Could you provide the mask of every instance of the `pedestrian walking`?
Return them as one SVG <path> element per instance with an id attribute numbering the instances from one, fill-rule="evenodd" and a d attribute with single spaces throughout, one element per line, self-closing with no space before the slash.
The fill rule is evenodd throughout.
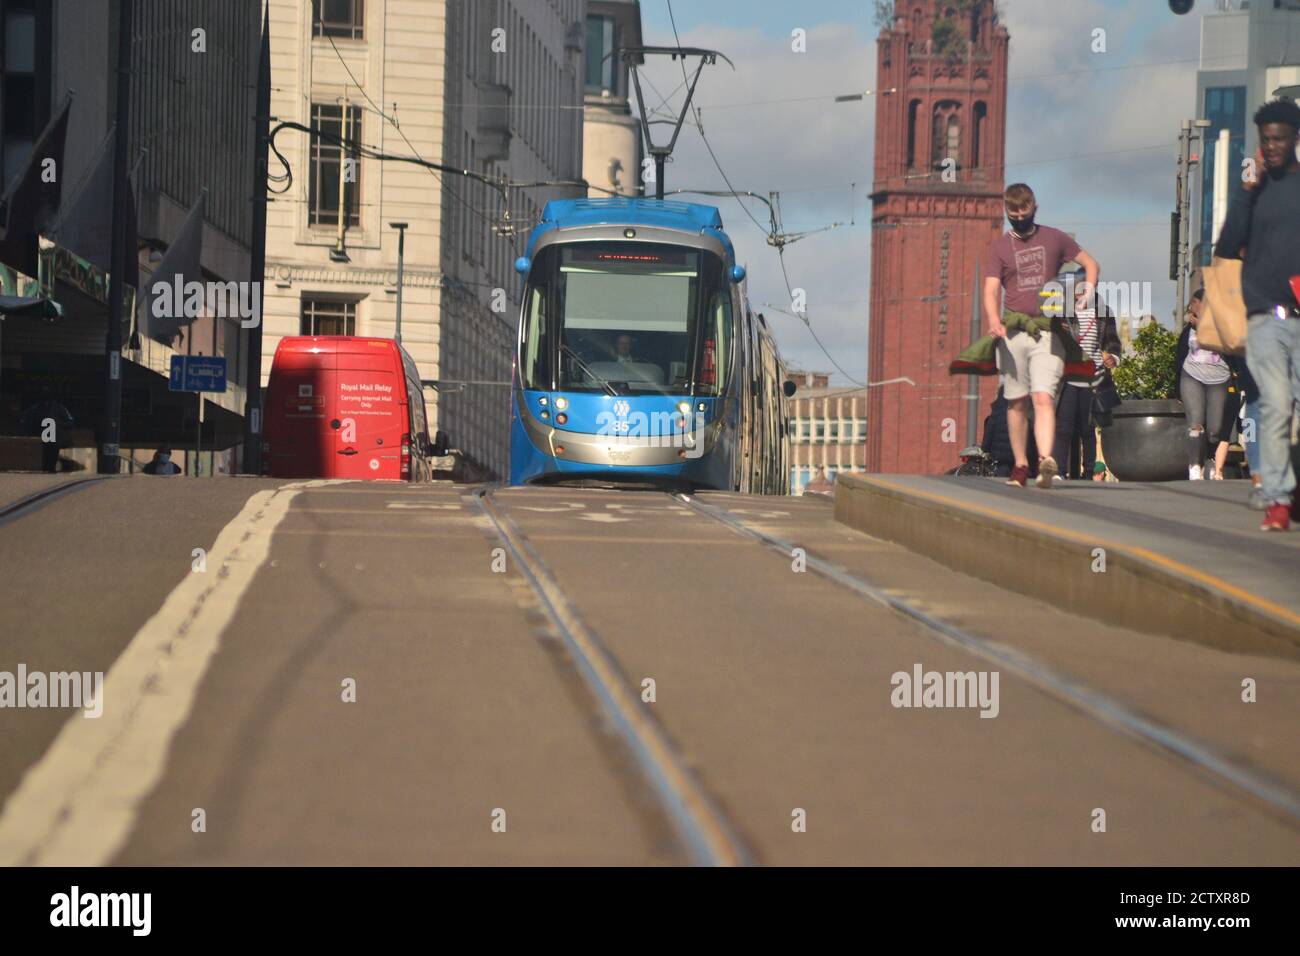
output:
<path id="1" fill-rule="evenodd" d="M 1230 356 L 1226 359 L 1233 371 L 1241 397 L 1241 406 L 1239 413 L 1238 433 L 1244 450 L 1251 481 L 1251 490 L 1247 506 L 1253 510 L 1264 511 L 1267 505 L 1263 492 L 1258 449 L 1259 393 L 1244 356 Z"/>
<path id="2" fill-rule="evenodd" d="M 1052 455 L 1062 473 L 1055 480 L 1092 478 L 1097 456 L 1096 425 L 1094 409 L 1101 395 L 1109 392 L 1105 387 L 1110 381 L 1110 372 L 1118 363 L 1122 348 L 1116 323 L 1103 301 L 1097 300 L 1094 307 L 1069 309 L 1066 321 L 1072 335 L 1087 359 L 1092 362 L 1094 373 L 1090 380 L 1068 380 L 1060 387 L 1056 410 L 1056 426 Z M 1085 281 L 1085 270 L 1079 269 L 1071 278 L 1076 287 Z"/>
<path id="3" fill-rule="evenodd" d="M 1288 531 L 1292 520 L 1300 520 L 1300 509 L 1295 508 L 1296 475 L 1290 448 L 1291 420 L 1295 403 L 1300 399 L 1300 310 L 1290 279 L 1300 274 L 1300 163 L 1295 156 L 1300 140 L 1300 106 L 1290 99 L 1277 99 L 1264 103 L 1254 115 L 1260 146 L 1255 158 L 1256 175 L 1243 177 L 1242 188 L 1235 190 L 1214 253 L 1223 258 L 1244 258 L 1241 276 L 1242 293 L 1248 315 L 1247 364 L 1259 394 L 1257 430 L 1262 491 L 1266 507 L 1261 531 Z"/>
<path id="4" fill-rule="evenodd" d="M 160 447 L 154 454 L 150 462 L 143 466 L 142 472 L 149 475 L 168 476 L 181 474 L 181 469 L 175 462 L 171 461 L 171 449 L 166 447 Z"/>
<path id="5" fill-rule="evenodd" d="M 1189 481 L 1215 477 L 1216 464 L 1209 456 L 1216 452 L 1222 436 L 1231 370 L 1221 355 L 1200 347 L 1196 337 L 1196 330 L 1204 298 L 1204 289 L 1197 289 L 1191 298 L 1185 317 L 1186 321 L 1178 342 L 1174 367 L 1178 369 L 1178 396 L 1182 401 L 1187 425 Z"/>
<path id="6" fill-rule="evenodd" d="M 981 448 L 987 453 L 994 464 L 994 472 L 997 477 L 1008 478 L 1015 464 L 1015 457 L 1011 444 L 1007 421 L 1007 402 L 1002 388 L 999 388 L 984 422 Z M 1027 460 L 1037 461 L 1036 444 L 1032 430 L 1027 430 L 1028 453 Z"/>
<path id="7" fill-rule="evenodd" d="M 47 393 L 24 411 L 20 419 L 20 428 L 25 436 L 41 438 L 42 470 L 50 473 L 58 471 L 61 449 L 67 446 L 74 419 L 67 407 L 55 397 Z"/>
<path id="8" fill-rule="evenodd" d="M 1048 319 L 1041 314 L 1041 293 L 1048 282 L 1055 279 L 1063 263 L 1074 259 L 1085 268 L 1086 281 L 1076 301 L 1076 307 L 1087 308 L 1093 304 L 1099 269 L 1096 261 L 1063 231 L 1036 223 L 1037 202 L 1030 186 L 1016 182 L 1004 191 L 1004 207 L 1011 229 L 991 243 L 981 298 L 988 332 L 996 341 L 997 363 L 1007 404 L 1008 430 L 1015 461 L 1007 484 L 1025 485 L 1029 474 L 1028 443 L 1030 404 L 1034 410 L 1034 429 L 1038 450 L 1047 452 L 1038 462 L 1038 487 L 1049 488 L 1059 467 L 1051 451 L 1055 436 L 1055 410 L 1057 395 L 1068 359 L 1082 359 L 1078 346 L 1059 318 Z"/>

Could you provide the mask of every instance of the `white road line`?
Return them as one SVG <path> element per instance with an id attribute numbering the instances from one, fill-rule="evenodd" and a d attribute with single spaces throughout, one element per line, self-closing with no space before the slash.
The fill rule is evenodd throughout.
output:
<path id="1" fill-rule="evenodd" d="M 254 494 L 235 518 L 220 532 L 208 555 L 208 572 L 188 574 L 122 651 L 106 677 L 103 689 L 104 714 L 97 720 L 85 720 L 78 710 L 66 723 L 41 760 L 31 767 L 0 813 L 0 865 L 42 865 L 85 866 L 107 864 L 123 846 L 135 825 L 139 805 L 162 778 L 170 743 L 191 712 L 200 683 L 241 600 L 269 554 L 272 534 L 300 490 L 339 482 L 324 480 L 299 482 Z M 186 819 L 171 824 L 185 827 Z"/>

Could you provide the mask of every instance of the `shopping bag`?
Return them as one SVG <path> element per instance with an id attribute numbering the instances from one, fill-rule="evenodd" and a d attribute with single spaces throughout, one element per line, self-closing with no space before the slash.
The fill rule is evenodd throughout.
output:
<path id="1" fill-rule="evenodd" d="M 1215 257 L 1210 265 L 1204 271 L 1206 293 L 1197 325 L 1197 339 L 1200 347 L 1225 355 L 1245 355 L 1247 328 L 1247 313 L 1241 289 L 1242 260 Z"/>

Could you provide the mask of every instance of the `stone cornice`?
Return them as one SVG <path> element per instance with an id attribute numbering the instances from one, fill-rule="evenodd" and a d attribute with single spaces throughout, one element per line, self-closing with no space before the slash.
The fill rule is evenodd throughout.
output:
<path id="1" fill-rule="evenodd" d="M 268 261 L 266 267 L 266 282 L 277 284 L 340 284 L 392 288 L 396 288 L 397 276 L 396 267 L 335 267 L 320 265 L 304 265 L 282 262 Z M 407 288 L 440 288 L 443 284 L 443 274 L 437 271 L 413 269 L 408 266 L 403 269 L 403 285 Z"/>

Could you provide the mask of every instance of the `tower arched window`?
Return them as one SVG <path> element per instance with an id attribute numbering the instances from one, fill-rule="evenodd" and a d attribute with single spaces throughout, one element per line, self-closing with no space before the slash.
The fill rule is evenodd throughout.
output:
<path id="1" fill-rule="evenodd" d="M 946 100 L 935 105 L 932 128 L 931 163 L 933 169 L 941 169 L 947 159 L 951 159 L 958 169 L 962 166 L 960 153 L 961 135 L 960 106 L 956 101 Z"/>
<path id="2" fill-rule="evenodd" d="M 982 154 L 983 143 L 986 131 L 987 117 L 987 104 L 982 101 L 978 101 L 974 104 L 972 120 L 971 166 L 975 169 L 985 164 L 985 158 Z"/>
<path id="3" fill-rule="evenodd" d="M 907 166 L 910 170 L 916 166 L 916 144 L 918 115 L 921 104 L 920 99 L 914 99 L 909 103 L 908 118 L 907 151 Z"/>

